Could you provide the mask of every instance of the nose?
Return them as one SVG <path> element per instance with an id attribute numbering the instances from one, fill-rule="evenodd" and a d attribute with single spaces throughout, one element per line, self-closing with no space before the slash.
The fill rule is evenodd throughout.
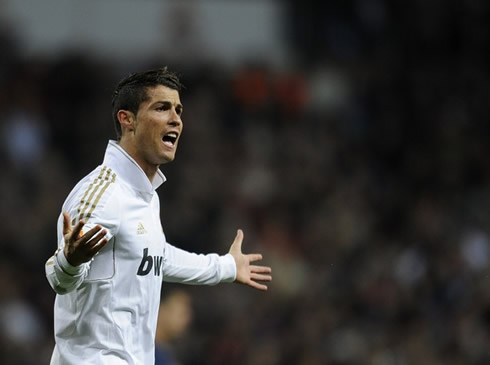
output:
<path id="1" fill-rule="evenodd" d="M 175 109 L 172 109 L 172 114 L 169 123 L 169 125 L 173 127 L 178 127 L 183 125 L 182 120 L 180 116 L 176 111 Z"/>
<path id="2" fill-rule="evenodd" d="M 180 119 L 176 119 L 174 120 L 170 120 L 168 124 L 172 127 L 181 127 L 182 125 L 182 123 Z"/>

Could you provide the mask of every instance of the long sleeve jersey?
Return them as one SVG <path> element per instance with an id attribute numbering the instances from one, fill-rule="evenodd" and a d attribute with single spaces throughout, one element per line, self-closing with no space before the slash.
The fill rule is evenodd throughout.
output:
<path id="1" fill-rule="evenodd" d="M 61 214 L 57 224 L 58 248 L 55 253 L 46 263 L 46 273 L 48 281 L 57 294 L 54 307 L 55 347 L 51 361 L 52 365 L 106 364 L 111 365 L 126 364 L 139 364 L 146 365 L 154 363 L 154 343 L 162 280 L 171 282 L 212 285 L 235 280 L 236 268 L 233 257 L 229 254 L 222 256 L 216 254 L 200 255 L 184 251 L 168 243 L 161 225 L 159 199 L 155 189 L 165 181 L 165 177 L 159 170 L 152 183 L 136 162 L 114 141 L 109 141 L 103 163 L 79 182 L 70 193 L 61 209 L 69 213 L 73 226 L 82 218 L 86 223 L 82 230 L 86 231 L 98 224 L 107 230 L 108 242 L 91 261 L 77 266 L 71 266 L 64 255 L 63 218 Z"/>

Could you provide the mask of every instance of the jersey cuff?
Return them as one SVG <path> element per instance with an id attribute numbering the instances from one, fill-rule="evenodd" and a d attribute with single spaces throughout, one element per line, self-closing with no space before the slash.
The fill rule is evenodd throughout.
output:
<path id="1" fill-rule="evenodd" d="M 59 266 L 65 273 L 69 275 L 74 276 L 81 274 L 83 270 L 83 264 L 78 266 L 74 266 L 69 263 L 66 258 L 63 250 L 60 250 L 56 255 L 57 262 Z"/>
<path id="2" fill-rule="evenodd" d="M 220 273 L 220 282 L 224 282 L 227 283 L 235 281 L 236 277 L 236 265 L 235 260 L 231 254 L 227 254 L 219 257 Z"/>

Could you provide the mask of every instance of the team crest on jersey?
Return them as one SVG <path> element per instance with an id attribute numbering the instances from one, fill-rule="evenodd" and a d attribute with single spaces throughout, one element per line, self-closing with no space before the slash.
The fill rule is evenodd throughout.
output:
<path id="1" fill-rule="evenodd" d="M 137 232 L 137 236 L 138 235 L 146 234 L 147 232 L 142 223 L 140 222 L 138 222 L 136 234 Z"/>

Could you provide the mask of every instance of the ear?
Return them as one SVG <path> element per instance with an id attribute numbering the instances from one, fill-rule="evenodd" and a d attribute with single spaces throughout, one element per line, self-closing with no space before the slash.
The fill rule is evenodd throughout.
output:
<path id="1" fill-rule="evenodd" d="M 121 125 L 121 130 L 124 135 L 124 130 L 133 132 L 135 128 L 135 121 L 136 119 L 131 111 L 125 110 L 119 110 L 117 113 L 117 118 L 119 122 Z"/>

